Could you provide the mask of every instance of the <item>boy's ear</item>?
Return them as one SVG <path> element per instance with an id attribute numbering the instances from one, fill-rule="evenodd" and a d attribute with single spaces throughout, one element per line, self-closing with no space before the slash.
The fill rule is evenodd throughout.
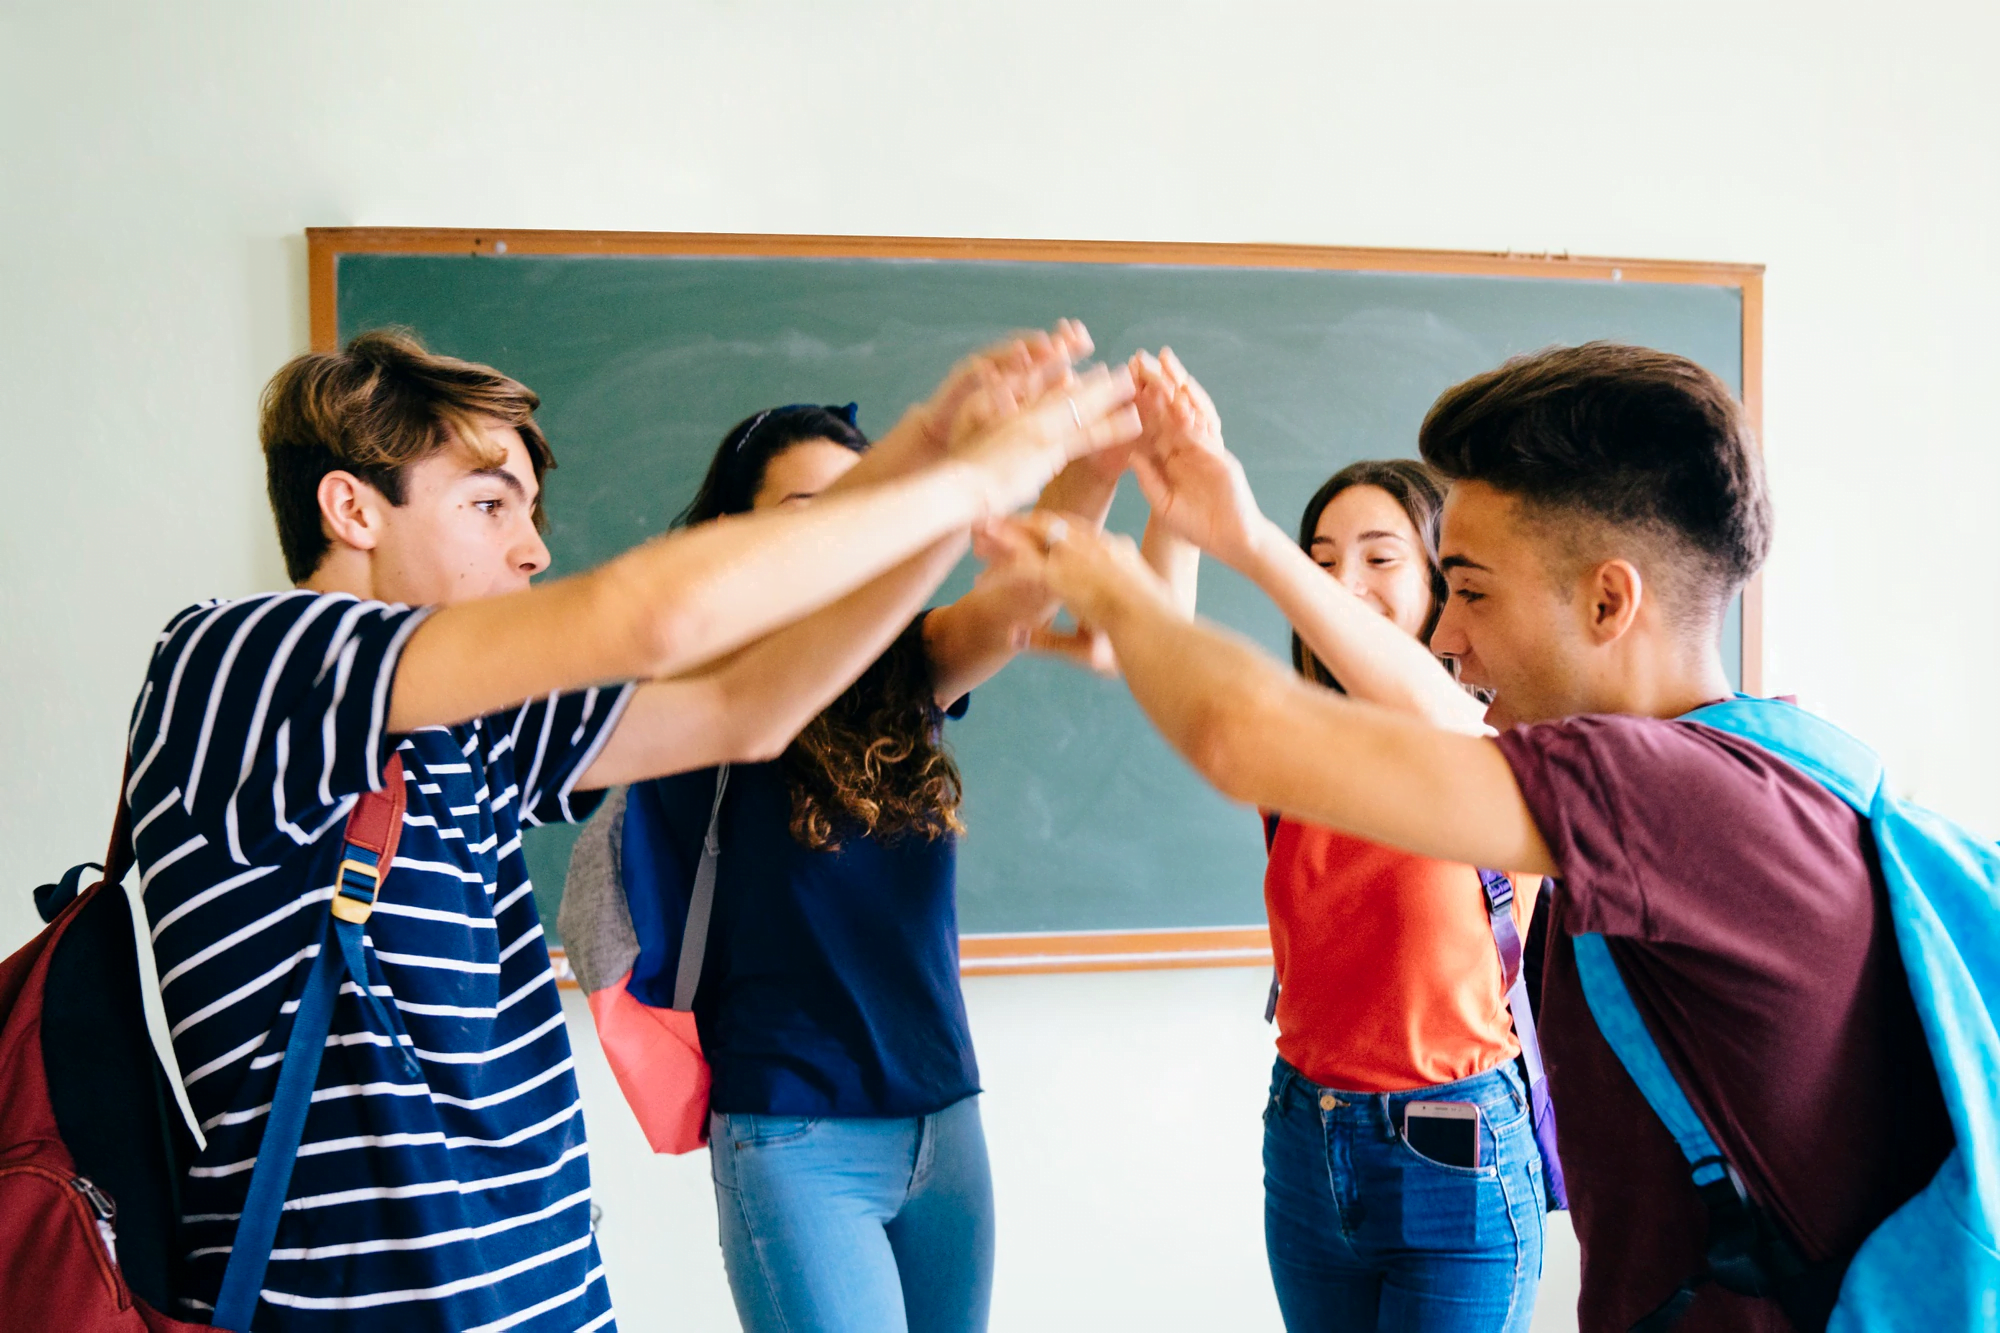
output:
<path id="1" fill-rule="evenodd" d="M 1635 622 L 1646 591 L 1642 575 L 1632 562 L 1622 559 L 1603 561 L 1586 575 L 1587 617 L 1586 631 L 1592 641 L 1600 646 L 1611 643 L 1624 636 Z"/>
<path id="2" fill-rule="evenodd" d="M 374 550 L 381 538 L 386 500 L 372 485 L 351 473 L 335 469 L 322 477 L 317 487 L 317 500 L 323 526 L 332 544 L 364 551 Z"/>

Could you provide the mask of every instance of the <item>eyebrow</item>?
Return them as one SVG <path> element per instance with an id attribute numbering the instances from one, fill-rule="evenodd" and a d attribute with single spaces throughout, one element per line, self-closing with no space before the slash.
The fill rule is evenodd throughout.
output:
<path id="1" fill-rule="evenodd" d="M 1358 542 L 1387 539 L 1393 540 L 1407 544 L 1407 539 L 1401 534 L 1386 530 L 1369 530 L 1361 533 L 1354 539 Z M 1334 544 L 1334 539 L 1326 536 L 1316 535 L 1310 540 L 1309 547 L 1324 544 Z"/>
<path id="2" fill-rule="evenodd" d="M 1484 565 L 1465 556 L 1455 554 L 1444 556 L 1440 561 L 1440 569 L 1446 573 L 1461 569 L 1467 569 L 1491 572 L 1490 567 Z"/>
<path id="3" fill-rule="evenodd" d="M 493 479 L 502 482 L 522 500 L 528 500 L 527 492 L 518 478 L 506 468 L 499 466 L 474 469 L 468 475 L 472 477 Z"/>

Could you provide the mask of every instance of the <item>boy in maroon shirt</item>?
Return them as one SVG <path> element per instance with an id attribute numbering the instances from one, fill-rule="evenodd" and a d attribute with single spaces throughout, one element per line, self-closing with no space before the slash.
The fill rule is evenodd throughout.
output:
<path id="1" fill-rule="evenodd" d="M 1670 1067 L 1750 1191 L 1811 1263 L 1844 1263 L 1865 1236 L 1929 1179 L 1952 1147 L 1952 1133 L 1897 951 L 1872 840 L 1859 817 L 1810 777 L 1753 745 L 1678 717 L 1732 693 L 1719 653 L 1723 612 L 1767 554 L 1771 519 L 1760 462 L 1740 409 L 1716 377 L 1681 357 L 1609 343 L 1525 356 L 1447 391 L 1420 432 L 1423 457 L 1452 481 L 1440 546 L 1452 594 L 1431 643 L 1465 685 L 1492 692 L 1497 739 L 1445 732 L 1358 689 L 1350 697 L 1315 687 L 1231 634 L 1185 619 L 1128 544 L 1043 518 L 994 537 L 1015 559 L 1040 566 L 1080 620 L 1108 635 L 1137 700 L 1184 755 L 1228 796 L 1428 856 L 1555 876 L 1541 1037 L 1561 1122 L 1561 1152 L 1583 1257 L 1582 1328 L 1623 1333 L 1702 1267 L 1708 1220 L 1680 1152 L 1596 1028 L 1580 992 L 1571 936 L 1602 933 Z M 1137 468 L 1157 516 L 1226 563 L 1272 538 L 1232 457 L 1167 443 Z M 1776 1303 L 1739 1296 L 1705 1284 L 1675 1333 L 1789 1328 Z"/>

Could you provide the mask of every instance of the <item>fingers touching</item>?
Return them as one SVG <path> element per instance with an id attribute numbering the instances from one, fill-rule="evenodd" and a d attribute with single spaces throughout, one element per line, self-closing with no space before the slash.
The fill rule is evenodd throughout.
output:
<path id="1" fill-rule="evenodd" d="M 1051 330 L 1021 332 L 957 363 L 923 409 L 936 445 L 943 446 L 1015 412 L 1070 376 L 1073 365 L 1090 354 L 1094 345 L 1086 328 L 1078 321 L 1063 319 Z"/>

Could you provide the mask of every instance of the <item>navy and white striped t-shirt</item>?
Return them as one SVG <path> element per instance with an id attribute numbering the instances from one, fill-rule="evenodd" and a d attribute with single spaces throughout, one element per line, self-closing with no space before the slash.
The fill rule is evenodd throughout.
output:
<path id="1" fill-rule="evenodd" d="M 388 736 L 384 724 L 397 660 L 427 611 L 301 590 L 196 606 L 173 619 L 159 640 L 133 716 L 128 801 L 167 1020 L 188 1093 L 208 1141 L 183 1189 L 193 1311 L 203 1314 L 219 1288 L 297 1003 L 324 934 L 347 814 L 400 749 L 409 799 L 398 852 L 368 925 L 371 988 L 386 1001 L 422 1072 L 413 1078 L 348 981 L 338 1002 L 264 1287 L 257 1328 L 316 1333 L 338 1329 L 574 1331 L 612 1327 L 611 1302 L 590 1225 L 590 1186 L 581 1108 L 558 994 L 521 850 L 520 826 L 584 816 L 595 802 L 570 790 L 610 733 L 627 694 L 592 690 L 545 699 L 465 725 Z"/>

